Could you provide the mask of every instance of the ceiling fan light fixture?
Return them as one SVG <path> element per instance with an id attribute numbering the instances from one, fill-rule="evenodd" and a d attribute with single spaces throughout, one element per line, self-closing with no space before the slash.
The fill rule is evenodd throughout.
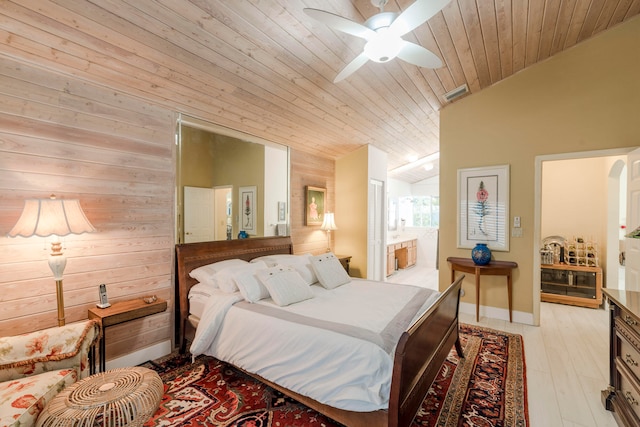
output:
<path id="1" fill-rule="evenodd" d="M 380 63 L 388 62 L 397 56 L 400 52 L 403 46 L 404 42 L 400 37 L 394 36 L 388 33 L 386 28 L 382 28 L 376 31 L 376 35 L 369 39 L 364 48 L 365 55 L 372 61 Z"/>

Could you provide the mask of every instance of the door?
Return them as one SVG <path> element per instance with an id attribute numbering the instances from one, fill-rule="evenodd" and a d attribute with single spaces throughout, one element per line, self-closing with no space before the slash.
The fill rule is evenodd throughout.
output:
<path id="1" fill-rule="evenodd" d="M 627 216 L 626 225 L 628 234 L 640 226 L 640 149 L 636 149 L 627 156 Z M 640 238 L 625 238 L 625 253 L 626 257 L 625 268 L 625 290 L 631 290 L 636 291 L 640 290 Z"/>
<path id="2" fill-rule="evenodd" d="M 386 256 L 386 252 L 383 247 L 384 235 L 384 220 L 385 216 L 384 209 L 384 190 L 382 181 L 375 180 L 371 180 L 369 184 L 368 230 L 367 279 L 371 280 L 382 281 L 385 279 L 384 268 L 384 264 Z"/>
<path id="3" fill-rule="evenodd" d="M 190 243 L 214 240 L 214 190 L 210 188 L 190 187 L 184 186 L 184 230 L 185 230 L 184 243 Z"/>

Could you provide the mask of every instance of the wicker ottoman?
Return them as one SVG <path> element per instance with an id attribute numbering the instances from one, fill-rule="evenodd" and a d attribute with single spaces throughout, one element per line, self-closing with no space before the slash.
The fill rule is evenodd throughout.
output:
<path id="1" fill-rule="evenodd" d="M 164 388 L 161 379 L 155 371 L 141 367 L 114 369 L 88 377 L 66 388 L 53 398 L 43 411 L 37 420 L 36 427 L 82 427 L 99 426 L 122 427 L 126 426 L 137 427 L 142 426 L 157 409 L 164 392 Z"/>

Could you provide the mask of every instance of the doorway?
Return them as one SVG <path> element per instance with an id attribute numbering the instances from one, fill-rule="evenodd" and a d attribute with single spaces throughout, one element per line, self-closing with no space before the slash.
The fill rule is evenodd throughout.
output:
<path id="1" fill-rule="evenodd" d="M 618 265 L 619 245 L 611 242 L 619 240 L 621 211 L 625 212 L 621 190 L 625 177 L 621 165 L 626 164 L 626 155 L 632 150 L 628 148 L 540 156 L 536 157 L 535 170 L 535 187 L 533 273 L 533 319 L 535 326 L 540 324 L 540 293 L 541 287 L 540 278 L 541 268 L 540 251 L 543 239 L 550 235 L 568 235 L 569 239 L 584 234 L 599 242 L 601 249 L 598 263 L 606 273 L 604 284 L 610 283 L 618 286 Z M 579 173 L 580 168 L 575 168 L 576 161 L 587 161 L 594 158 L 593 163 L 599 165 L 597 170 L 589 169 L 585 172 Z M 556 167 L 553 183 L 545 182 L 544 171 L 545 167 L 554 163 Z M 570 196 L 576 196 L 578 206 L 554 206 L 554 201 L 560 205 Z M 597 185 L 590 184 L 587 175 L 594 175 L 594 171 L 599 176 Z M 555 218 L 560 224 L 548 225 L 544 218 Z M 544 197 L 555 191 L 555 196 L 546 198 L 546 206 Z M 616 204 L 612 206 L 612 200 L 617 200 Z M 549 192 L 549 185 L 555 186 Z M 555 207 L 558 215 L 553 214 Z"/>

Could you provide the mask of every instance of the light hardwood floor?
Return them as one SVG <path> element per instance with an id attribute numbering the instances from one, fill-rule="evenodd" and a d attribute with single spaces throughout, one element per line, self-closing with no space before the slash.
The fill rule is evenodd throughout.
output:
<path id="1" fill-rule="evenodd" d="M 541 303 L 541 326 L 538 327 L 483 317 L 476 323 L 475 316 L 461 313 L 459 321 L 522 335 L 524 340 L 530 424 L 533 427 L 610 427 L 617 426 L 612 414 L 603 408 L 600 392 L 608 385 L 608 347 L 609 343 L 608 324 L 608 310 L 583 308 L 551 303 Z M 396 273 L 388 278 L 390 282 L 412 284 L 437 289 L 438 270 L 416 266 Z"/>

